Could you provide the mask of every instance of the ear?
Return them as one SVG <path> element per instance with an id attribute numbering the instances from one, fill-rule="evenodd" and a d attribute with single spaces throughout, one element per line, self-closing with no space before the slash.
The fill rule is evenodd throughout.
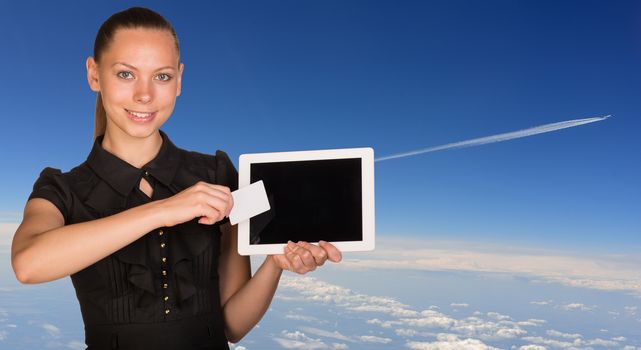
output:
<path id="1" fill-rule="evenodd" d="M 97 64 L 94 59 L 92 56 L 88 57 L 86 61 L 87 77 L 89 85 L 92 91 L 96 92 L 100 92 L 100 87 L 98 77 L 98 71 Z"/>
<path id="2" fill-rule="evenodd" d="M 180 96 L 181 92 L 181 80 L 184 67 L 184 63 L 180 63 L 179 68 L 179 70 L 177 78 L 177 92 L 176 96 Z"/>

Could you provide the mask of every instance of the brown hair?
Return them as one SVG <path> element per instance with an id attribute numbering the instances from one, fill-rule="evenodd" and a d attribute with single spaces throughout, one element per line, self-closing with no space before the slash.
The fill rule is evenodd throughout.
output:
<path id="1" fill-rule="evenodd" d="M 118 29 L 131 29 L 140 28 L 166 30 L 170 32 L 174 39 L 178 56 L 180 55 L 179 42 L 175 31 L 172 25 L 163 17 L 159 14 L 147 8 L 139 7 L 132 7 L 112 15 L 103 23 L 99 29 L 94 42 L 93 56 L 96 63 L 99 63 L 102 54 L 108 47 Z M 99 136 L 104 134 L 106 126 L 106 113 L 102 101 L 101 93 L 98 91 L 96 102 L 94 140 Z"/>

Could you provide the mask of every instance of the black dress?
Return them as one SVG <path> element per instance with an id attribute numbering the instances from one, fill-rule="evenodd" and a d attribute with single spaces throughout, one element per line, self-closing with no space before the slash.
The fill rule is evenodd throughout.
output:
<path id="1" fill-rule="evenodd" d="M 109 349 L 228 349 L 219 297 L 218 262 L 221 232 L 219 226 L 228 219 L 213 225 L 199 224 L 196 219 L 171 227 L 160 227 L 112 254 L 70 276 L 79 302 L 85 329 L 85 339 L 88 350 Z M 86 161 L 65 173 L 50 167 L 43 168 L 28 199 L 39 197 L 51 201 L 63 214 L 66 225 L 102 218 L 151 201 L 169 197 L 201 181 L 229 186 L 232 191 L 238 188 L 237 171 L 225 152 L 217 150 L 214 156 L 177 148 L 161 130 L 162 147 L 156 157 L 140 169 L 133 166 L 102 148 L 102 136 L 97 138 Z M 138 188 L 142 176 L 154 187 L 151 199 Z"/>

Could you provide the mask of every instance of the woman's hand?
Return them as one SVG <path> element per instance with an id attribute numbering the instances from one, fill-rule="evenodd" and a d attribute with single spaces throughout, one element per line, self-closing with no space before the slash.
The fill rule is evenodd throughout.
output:
<path id="1" fill-rule="evenodd" d="M 162 213 L 163 226 L 170 227 L 193 219 L 200 216 L 198 223 L 210 225 L 222 220 L 229 214 L 233 206 L 233 199 L 229 187 L 199 181 L 194 185 L 166 199 L 160 200 L 157 203 Z"/>
<path id="2" fill-rule="evenodd" d="M 301 241 L 294 243 L 289 241 L 284 250 L 284 254 L 274 255 L 269 256 L 272 260 L 279 268 L 302 274 L 315 270 L 318 266 L 322 266 L 328 259 L 333 262 L 340 262 L 342 258 L 342 254 L 335 246 L 328 242 L 320 240 L 319 246 L 307 242 Z"/>

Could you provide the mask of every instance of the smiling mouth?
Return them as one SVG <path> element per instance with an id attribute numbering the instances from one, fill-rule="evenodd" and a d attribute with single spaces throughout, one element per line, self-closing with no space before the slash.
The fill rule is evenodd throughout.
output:
<path id="1" fill-rule="evenodd" d="M 155 116 L 156 112 L 138 112 L 125 109 L 128 113 L 130 117 L 131 118 L 138 121 L 150 119 Z"/>

